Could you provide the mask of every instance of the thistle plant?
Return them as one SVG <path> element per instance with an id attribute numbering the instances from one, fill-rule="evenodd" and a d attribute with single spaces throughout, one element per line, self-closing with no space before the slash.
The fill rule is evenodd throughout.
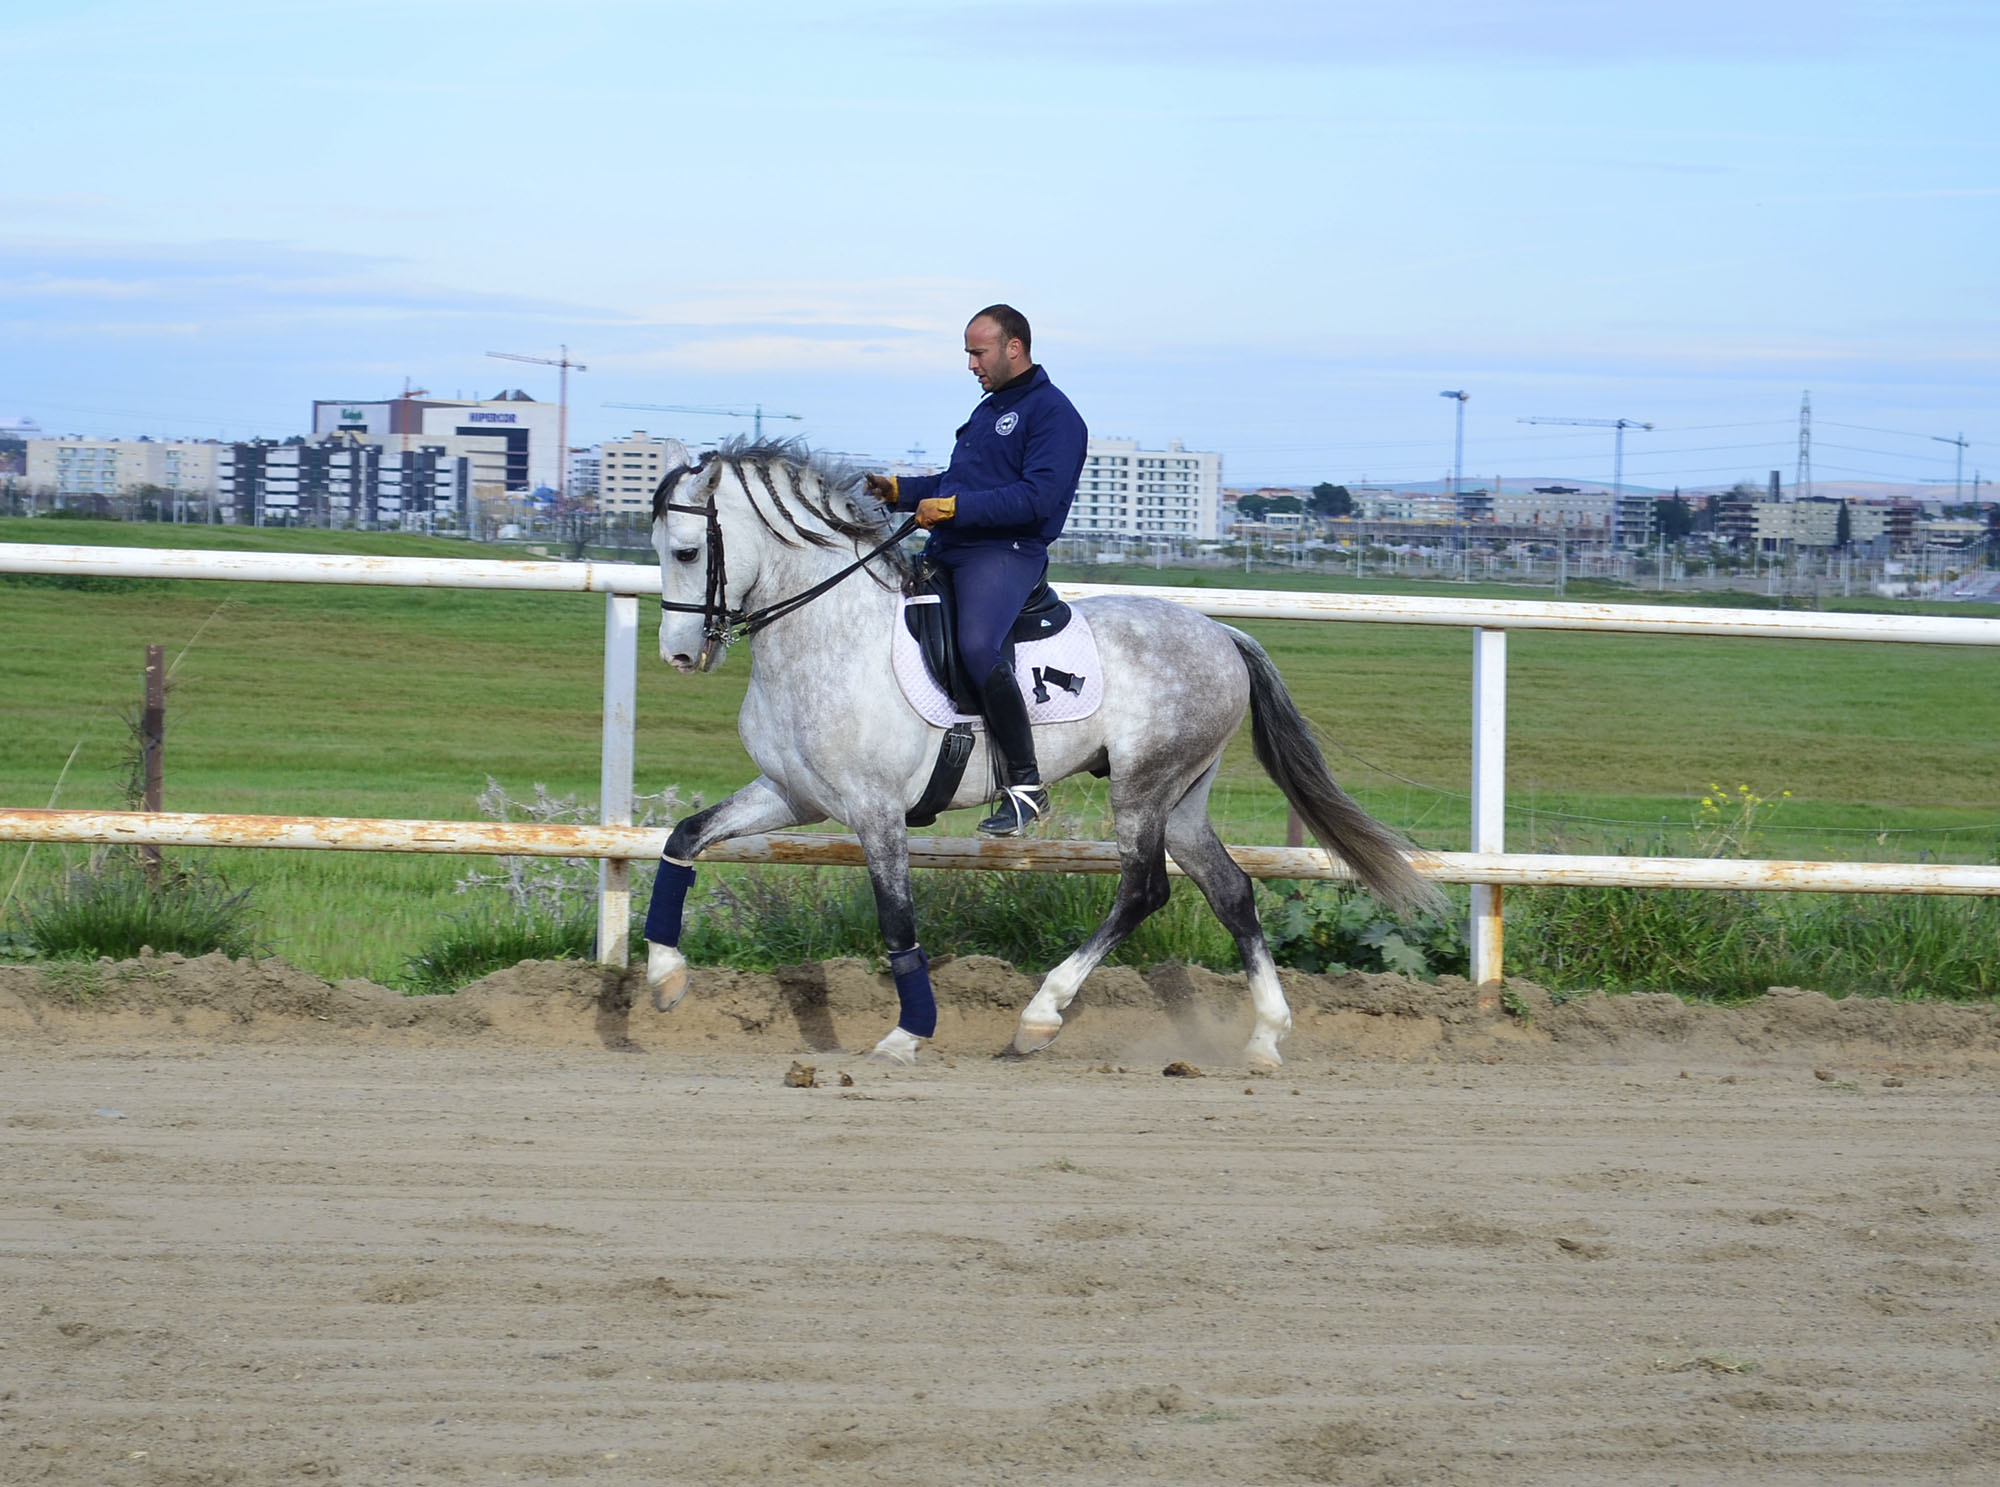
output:
<path id="1" fill-rule="evenodd" d="M 454 883 L 454 892 L 461 895 L 488 889 L 500 890 L 509 909 L 517 916 L 551 923 L 574 916 L 597 890 L 597 860 L 588 858 L 497 855 L 498 873 L 472 867 Z M 483 816 L 499 822 L 522 821 L 538 824 L 596 825 L 602 816 L 598 804 L 580 800 L 575 793 L 556 797 L 539 781 L 532 786 L 532 798 L 524 800 L 514 797 L 491 776 L 474 801 Z M 634 797 L 635 824 L 644 828 L 667 824 L 687 806 L 674 786 L 653 794 Z"/>
<path id="2" fill-rule="evenodd" d="M 1792 794 L 1788 788 L 1780 791 L 1777 797 L 1768 798 L 1753 792 L 1747 784 L 1739 784 L 1732 793 L 1714 781 L 1696 805 L 1692 822 L 1694 855 L 1712 858 L 1737 858 L 1749 856 L 1752 839 Z"/>

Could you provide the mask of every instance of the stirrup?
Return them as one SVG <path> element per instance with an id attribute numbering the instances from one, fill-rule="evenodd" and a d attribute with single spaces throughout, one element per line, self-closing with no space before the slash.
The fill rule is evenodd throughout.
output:
<path id="1" fill-rule="evenodd" d="M 1050 799 L 1047 789 L 1039 784 L 1005 786 L 996 812 L 978 824 L 977 830 L 981 835 L 1005 837 L 1019 834 L 1027 827 L 1050 813 Z"/>

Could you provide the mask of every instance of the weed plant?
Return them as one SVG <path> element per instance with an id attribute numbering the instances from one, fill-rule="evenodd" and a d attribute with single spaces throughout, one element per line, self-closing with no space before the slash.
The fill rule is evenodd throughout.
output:
<path id="1" fill-rule="evenodd" d="M 589 959 L 595 947 L 595 915 L 590 910 L 557 917 L 484 904 L 447 920 L 405 964 L 397 980 L 402 990 L 411 995 L 447 994 L 482 977 L 525 960 Z"/>
<path id="2" fill-rule="evenodd" d="M 247 890 L 232 890 L 220 876 L 163 865 L 158 883 L 151 881 L 135 854 L 111 853 L 67 874 L 53 887 L 25 900 L 15 941 L 46 959 L 131 958 L 148 946 L 155 952 L 198 956 L 218 951 L 235 958 L 255 955 L 261 948 Z"/>
<path id="3" fill-rule="evenodd" d="M 1403 922 L 1391 917 L 1375 900 L 1347 885 L 1270 880 L 1259 888 L 1260 910 L 1274 960 L 1281 966 L 1339 975 L 1350 971 L 1391 972 L 1432 981 L 1440 974 L 1469 975 L 1469 917 L 1464 913 L 1424 914 Z"/>

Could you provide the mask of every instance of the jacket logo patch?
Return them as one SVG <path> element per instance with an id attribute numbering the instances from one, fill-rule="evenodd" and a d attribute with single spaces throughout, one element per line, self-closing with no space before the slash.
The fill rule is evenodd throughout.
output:
<path id="1" fill-rule="evenodd" d="M 1003 437 L 1009 435 L 1018 425 L 1019 420 L 1017 411 L 1010 410 L 999 417 L 994 426 L 996 434 Z"/>

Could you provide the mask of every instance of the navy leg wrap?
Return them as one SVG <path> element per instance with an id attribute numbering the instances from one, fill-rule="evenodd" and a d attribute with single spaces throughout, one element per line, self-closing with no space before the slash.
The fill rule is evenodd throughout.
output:
<path id="1" fill-rule="evenodd" d="M 682 865 L 663 858 L 656 876 L 644 929 L 646 941 L 677 948 L 682 934 L 683 909 L 686 897 L 696 878 L 696 871 L 692 865 Z"/>
<path id="2" fill-rule="evenodd" d="M 935 1033 L 937 1020 L 936 1005 L 928 970 L 928 959 L 919 945 L 906 950 L 892 953 L 889 959 L 900 1002 L 898 1027 L 918 1037 L 929 1038 Z"/>

